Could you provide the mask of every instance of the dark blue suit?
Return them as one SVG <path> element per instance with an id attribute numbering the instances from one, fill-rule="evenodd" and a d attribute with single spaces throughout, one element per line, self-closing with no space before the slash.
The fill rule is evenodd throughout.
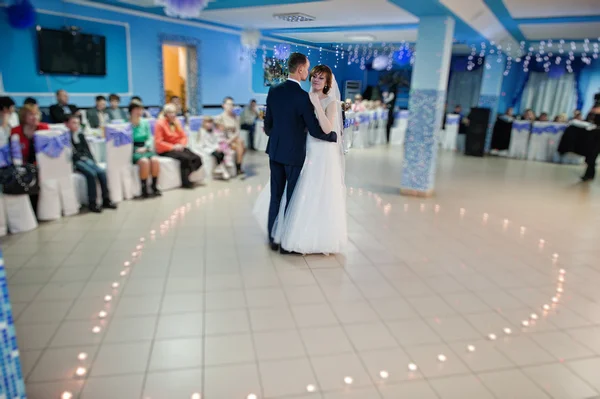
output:
<path id="1" fill-rule="evenodd" d="M 325 134 L 320 126 L 308 94 L 299 84 L 293 81 L 288 80 L 283 83 L 270 89 L 267 98 L 267 105 L 264 126 L 265 133 L 269 136 L 269 140 L 266 151 L 270 158 L 271 180 L 271 193 L 269 213 L 268 228 L 270 240 L 273 226 L 278 214 L 282 197 L 287 183 L 287 205 L 290 200 L 304 163 L 306 155 L 307 130 L 313 137 L 326 141 L 337 142 L 337 136 L 335 132 Z"/>

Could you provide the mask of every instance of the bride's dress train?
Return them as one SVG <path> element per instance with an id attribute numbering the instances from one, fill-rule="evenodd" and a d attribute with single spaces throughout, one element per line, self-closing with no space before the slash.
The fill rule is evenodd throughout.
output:
<path id="1" fill-rule="evenodd" d="M 275 242 L 280 244 L 283 249 L 304 254 L 322 253 L 326 254 L 341 253 L 347 244 L 346 188 L 344 181 L 344 165 L 343 155 L 339 143 L 331 143 L 319 140 L 307 135 L 307 156 L 300 176 L 286 212 L 285 193 L 282 201 L 278 217 L 273 230 L 273 237 Z M 254 214 L 266 233 L 268 213 L 270 198 L 270 182 L 259 195 L 254 208 Z M 332 99 L 326 98 L 321 100 L 324 110 Z"/>

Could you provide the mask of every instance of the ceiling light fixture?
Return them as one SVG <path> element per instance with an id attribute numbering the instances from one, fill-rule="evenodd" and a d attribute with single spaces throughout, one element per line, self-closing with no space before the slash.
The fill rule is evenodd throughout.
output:
<path id="1" fill-rule="evenodd" d="M 360 42 L 371 42 L 376 40 L 376 38 L 374 35 L 366 34 L 358 34 L 356 35 L 350 35 L 346 36 L 347 39 L 351 41 Z"/>
<path id="2" fill-rule="evenodd" d="M 282 14 L 273 14 L 274 18 L 289 22 L 297 23 L 298 22 L 307 22 L 314 21 L 316 18 L 312 16 L 306 14 L 300 13 L 286 13 Z"/>

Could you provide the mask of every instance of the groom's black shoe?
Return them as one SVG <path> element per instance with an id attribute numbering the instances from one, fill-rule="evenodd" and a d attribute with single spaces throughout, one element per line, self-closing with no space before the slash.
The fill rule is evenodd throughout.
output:
<path id="1" fill-rule="evenodd" d="M 286 250 L 282 248 L 280 248 L 280 254 L 285 255 L 289 255 L 302 256 L 302 254 L 297 252 L 289 251 Z"/>
<path id="2" fill-rule="evenodd" d="M 269 244 L 272 251 L 279 251 L 280 249 L 280 245 L 276 243 L 272 242 L 269 243 L 271 244 Z"/>

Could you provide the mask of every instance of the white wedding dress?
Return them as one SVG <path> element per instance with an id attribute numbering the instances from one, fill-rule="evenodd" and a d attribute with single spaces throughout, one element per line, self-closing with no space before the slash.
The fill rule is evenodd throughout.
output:
<path id="1" fill-rule="evenodd" d="M 344 179 L 344 158 L 342 146 L 342 123 L 336 123 L 337 143 L 326 142 L 307 135 L 307 153 L 303 168 L 286 212 L 286 194 L 284 193 L 278 217 L 273 228 L 273 240 L 286 250 L 304 254 L 331 254 L 343 252 L 347 242 L 346 189 Z M 266 233 L 270 198 L 270 182 L 260 193 L 254 208 L 254 214 Z M 332 101 L 337 101 L 333 95 L 320 100 L 324 111 Z"/>

